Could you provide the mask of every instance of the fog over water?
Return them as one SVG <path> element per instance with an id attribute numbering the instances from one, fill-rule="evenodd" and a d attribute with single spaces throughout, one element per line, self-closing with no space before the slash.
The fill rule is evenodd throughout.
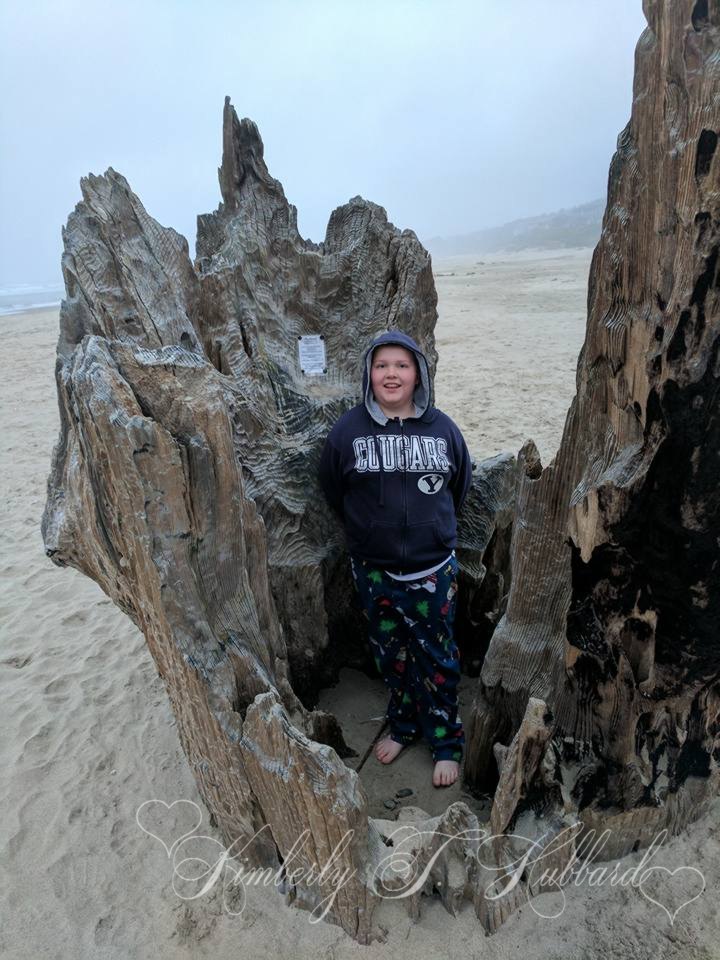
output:
<path id="1" fill-rule="evenodd" d="M 585 202 L 605 195 L 608 168 L 618 135 L 630 116 L 634 47 L 645 25 L 640 0 L 388 0 L 277 0 L 192 3 L 188 0 L 122 3 L 32 0 L 0 6 L 0 78 L 2 82 L 0 176 L 0 287 L 60 283 L 61 228 L 80 196 L 79 177 L 112 167 L 125 176 L 152 216 L 185 235 L 194 251 L 196 215 L 217 208 L 223 99 L 229 94 L 240 118 L 247 115 L 259 125 L 270 173 L 282 182 L 288 199 L 297 206 L 301 235 L 322 241 L 330 211 L 357 193 L 384 206 L 395 225 L 414 229 L 423 242 Z"/>

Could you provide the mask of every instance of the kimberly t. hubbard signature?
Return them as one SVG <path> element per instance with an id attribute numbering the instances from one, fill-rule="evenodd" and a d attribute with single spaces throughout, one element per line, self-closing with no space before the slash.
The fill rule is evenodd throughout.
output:
<path id="1" fill-rule="evenodd" d="M 517 835 L 494 836 L 482 829 L 467 830 L 454 834 L 433 834 L 444 841 L 429 855 L 422 852 L 421 832 L 403 822 L 387 840 L 393 844 L 370 878 L 363 881 L 376 895 L 389 899 L 405 898 L 422 890 L 440 853 L 453 841 L 462 842 L 465 856 L 469 847 L 474 847 L 479 869 L 486 872 L 489 881 L 482 891 L 485 900 L 494 901 L 507 896 L 523 880 L 529 905 L 540 918 L 551 919 L 561 916 L 567 903 L 564 888 L 571 885 L 632 887 L 666 914 L 672 926 L 679 912 L 702 895 L 706 886 L 705 876 L 694 866 L 649 865 L 669 833 L 664 829 L 655 837 L 637 864 L 629 866 L 620 862 L 595 864 L 612 833 L 609 829 L 598 835 L 577 823 L 549 839 L 545 835 L 533 840 Z M 215 838 L 198 832 L 203 820 L 201 808 L 193 801 L 181 799 L 169 804 L 155 798 L 142 803 L 135 814 L 139 828 L 162 845 L 173 866 L 172 887 L 180 899 L 190 900 L 200 898 L 221 883 L 225 908 L 232 916 L 243 913 L 246 886 L 276 886 L 284 892 L 295 884 L 307 889 L 317 888 L 319 899 L 308 917 L 313 924 L 325 918 L 340 890 L 357 876 L 342 855 L 354 836 L 354 830 L 347 830 L 322 865 L 313 860 L 311 832 L 306 829 L 297 837 L 278 868 L 249 866 L 246 851 L 268 826 L 264 826 L 252 837 L 225 847 Z M 506 849 L 523 850 L 516 858 L 498 864 L 494 840 L 502 839 Z M 553 908 L 534 898 L 543 893 L 553 893 Z M 176 837 L 178 818 L 193 826 Z"/>

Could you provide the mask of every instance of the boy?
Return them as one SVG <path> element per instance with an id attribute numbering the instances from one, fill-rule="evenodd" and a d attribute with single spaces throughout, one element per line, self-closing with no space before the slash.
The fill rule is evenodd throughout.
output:
<path id="1" fill-rule="evenodd" d="M 321 456 L 320 481 L 327 500 L 344 522 L 355 584 L 369 625 L 369 639 L 379 671 L 391 692 L 387 713 L 391 734 L 378 742 L 375 752 L 379 762 L 391 763 L 404 746 L 424 735 L 431 747 L 434 761 L 433 785 L 449 786 L 458 779 L 464 735 L 457 713 L 458 654 L 452 631 L 457 587 L 456 516 L 471 484 L 471 461 L 463 436 L 450 418 L 430 404 L 430 380 L 427 359 L 413 339 L 398 330 L 378 336 L 366 351 L 363 376 L 363 402 L 344 414 L 331 429 Z"/>

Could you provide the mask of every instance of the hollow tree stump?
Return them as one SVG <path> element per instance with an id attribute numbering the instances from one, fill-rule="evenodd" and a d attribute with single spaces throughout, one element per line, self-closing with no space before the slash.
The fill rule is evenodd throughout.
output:
<path id="1" fill-rule="evenodd" d="M 343 537 L 315 482 L 321 444 L 335 418 L 357 400 L 361 355 L 368 341 L 384 328 L 402 327 L 419 340 L 434 370 L 436 297 L 429 256 L 412 232 L 396 230 L 380 207 L 357 198 L 333 212 L 323 244 L 305 242 L 297 232 L 295 211 L 266 169 L 258 129 L 225 104 L 221 204 L 216 213 L 199 218 L 197 266 L 190 263 L 186 240 L 151 219 L 122 176 L 113 171 L 81 181 L 83 197 L 65 227 L 63 266 L 67 295 L 62 307 L 56 372 L 62 431 L 54 455 L 43 528 L 47 552 L 58 565 L 72 565 L 94 579 L 142 630 L 168 690 L 182 743 L 204 799 L 229 846 L 243 840 L 248 864 L 279 866 L 305 829 L 308 835 L 299 860 L 307 866 L 326 864 L 345 835 L 352 838 L 336 861 L 348 877 L 327 915 L 363 943 L 378 935 L 372 922 L 375 864 L 388 852 L 367 812 L 367 798 L 356 773 L 341 762 L 348 749 L 334 716 L 306 707 L 343 664 L 342 621 L 350 616 L 342 589 Z M 482 577 L 482 553 L 495 529 L 493 517 L 508 525 L 515 485 L 515 459 L 504 455 L 481 466 L 482 485 L 470 494 L 471 514 L 483 521 L 463 535 L 468 580 Z M 323 336 L 328 366 L 323 376 L 307 376 L 300 367 L 298 337 Z M 296 883 L 288 896 L 309 909 L 323 905 L 329 890 Z M 328 646 L 328 608 L 338 639 Z"/>
<path id="2" fill-rule="evenodd" d="M 64 299 L 56 371 L 62 427 L 52 466 L 42 530 L 48 555 L 91 576 L 142 630 L 168 690 L 182 743 L 202 795 L 228 844 L 244 839 L 250 864 L 278 866 L 306 827 L 300 865 L 323 865 L 346 836 L 337 866 L 349 873 L 327 915 L 361 943 L 379 936 L 372 916 L 380 896 L 405 880 L 377 886 L 395 824 L 369 819 L 363 784 L 341 759 L 347 747 L 335 718 L 313 708 L 319 687 L 335 678 L 345 653 L 342 537 L 314 482 L 320 445 L 335 418 L 357 399 L 359 359 L 366 343 L 382 329 L 401 327 L 417 338 L 435 369 L 436 296 L 429 257 L 412 232 L 395 229 L 381 208 L 357 197 L 333 212 L 323 244 L 300 238 L 294 209 L 267 170 L 257 129 L 225 103 L 220 208 L 198 220 L 197 263 L 191 264 L 185 239 L 151 219 L 122 176 L 113 171 L 81 181 L 83 197 L 64 228 Z M 492 854 L 500 865 L 513 845 L 512 831 L 558 833 L 568 824 L 613 825 L 617 852 L 649 839 L 661 824 L 677 829 L 699 811 L 717 784 L 718 677 L 718 247 L 720 243 L 718 17 L 716 5 L 660 0 L 645 4 L 649 25 L 638 42 L 633 115 L 612 162 L 603 234 L 591 267 L 587 334 L 562 444 L 554 461 L 543 470 L 532 445 L 479 466 L 458 538 L 466 589 L 479 595 L 488 567 L 494 584 L 488 604 L 496 621 L 510 580 L 508 606 L 489 643 L 468 733 L 466 773 L 478 785 L 500 777 L 490 822 L 499 830 Z M 488 879 L 476 863 L 484 828 L 464 803 L 455 803 L 439 818 L 415 817 L 410 844 L 428 878 L 405 901 L 417 916 L 421 894 L 438 889 L 449 912 L 469 897 L 485 929 L 493 930 L 533 888 L 529 877 L 503 902 L 484 897 Z M 297 338 L 322 335 L 327 365 L 321 377 L 302 372 Z M 296 883 L 291 900 L 314 910 L 330 891 Z M 472 601 L 466 604 L 466 628 L 480 619 Z"/>

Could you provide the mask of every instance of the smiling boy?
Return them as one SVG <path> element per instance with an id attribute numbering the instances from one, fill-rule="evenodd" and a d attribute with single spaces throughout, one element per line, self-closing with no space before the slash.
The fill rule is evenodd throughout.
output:
<path id="1" fill-rule="evenodd" d="M 471 480 L 471 462 L 465 441 L 453 420 L 432 405 L 428 361 L 414 340 L 400 331 L 390 331 L 375 339 L 366 352 L 363 373 L 363 402 L 344 414 L 331 429 L 321 456 L 320 479 L 326 498 L 344 522 L 354 579 L 369 626 L 369 639 L 377 667 L 391 693 L 387 711 L 391 734 L 378 742 L 375 753 L 381 763 L 391 763 L 405 746 L 423 736 L 430 745 L 434 760 L 433 785 L 448 786 L 457 781 L 465 736 L 457 712 L 457 685 L 460 675 L 458 653 L 452 634 L 457 586 L 456 515 L 467 494 Z"/>
<path id="2" fill-rule="evenodd" d="M 414 415 L 413 394 L 420 381 L 417 363 L 412 353 L 404 347 L 393 345 L 378 347 L 373 354 L 371 366 L 371 381 L 372 391 L 380 407 L 388 418 L 398 417 L 406 419 Z"/>

